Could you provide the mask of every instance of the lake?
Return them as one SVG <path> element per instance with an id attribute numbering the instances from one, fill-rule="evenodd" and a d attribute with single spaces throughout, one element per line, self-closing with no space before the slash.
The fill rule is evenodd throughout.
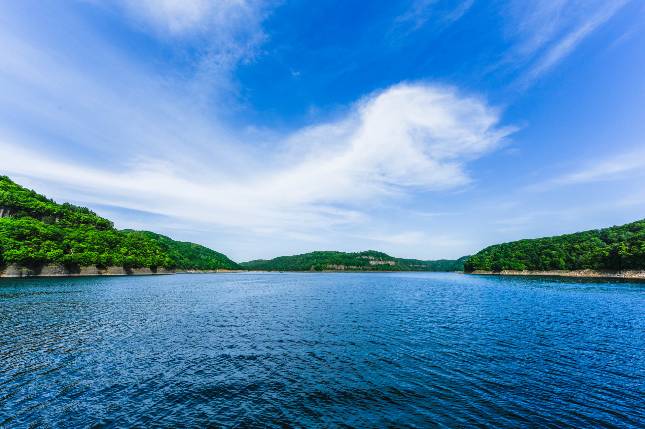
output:
<path id="1" fill-rule="evenodd" d="M 479 425 L 497 427 L 645 427 L 645 283 L 592 282 L 538 278 L 507 278 L 441 273 L 246 273 L 134 277 L 0 280 L 0 426 L 111 427 L 147 426 L 284 427 L 448 427 Z"/>

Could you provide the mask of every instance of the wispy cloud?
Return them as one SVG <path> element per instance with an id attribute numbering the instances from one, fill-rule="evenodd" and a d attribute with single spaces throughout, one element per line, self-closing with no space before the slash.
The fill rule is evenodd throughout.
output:
<path id="1" fill-rule="evenodd" d="M 229 38 L 248 31 L 256 31 L 263 4 L 262 0 L 119 0 L 123 9 L 141 24 L 146 26 L 160 37 L 193 37 L 205 34 L 213 34 Z"/>
<path id="2" fill-rule="evenodd" d="M 560 187 L 606 181 L 627 179 L 636 176 L 643 176 L 645 171 L 645 151 L 632 151 L 632 152 L 620 154 L 616 156 L 600 160 L 590 163 L 584 167 L 569 173 L 564 174 L 540 183 L 529 186 L 528 189 L 535 191 L 544 191 Z"/>
<path id="3" fill-rule="evenodd" d="M 274 2 L 266 0 L 121 0 L 116 3 L 131 19 L 136 28 L 143 28 L 160 39 L 169 43 L 189 46 L 195 58 L 192 83 L 194 97 L 198 97 L 202 102 L 220 101 L 224 95 L 235 94 L 235 84 L 231 74 L 238 64 L 254 60 L 266 36 L 261 24 Z"/>
<path id="4" fill-rule="evenodd" d="M 439 31 L 459 20 L 474 4 L 474 0 L 462 0 L 456 4 L 452 3 L 449 7 L 445 7 L 439 0 L 413 0 L 404 12 L 394 19 L 393 31 L 400 32 L 404 35 L 408 35 L 422 28 L 431 23 Z"/>
<path id="5" fill-rule="evenodd" d="M 395 18 L 394 23 L 396 27 L 406 26 L 409 31 L 414 31 L 422 27 L 430 18 L 433 8 L 436 4 L 438 0 L 414 0 L 404 13 Z"/>
<path id="6" fill-rule="evenodd" d="M 550 70 L 572 52 L 580 43 L 600 26 L 610 19 L 626 2 L 614 0 L 595 14 L 564 35 L 552 45 L 549 48 L 537 61 L 525 76 L 526 83 L 536 80 Z"/>
<path id="7" fill-rule="evenodd" d="M 518 83 L 522 87 L 526 87 L 542 77 L 568 56 L 588 37 L 617 13 L 617 12 L 631 0 L 614 0 L 609 2 L 602 0 L 551 0 L 528 2 L 516 0 L 511 2 L 506 11 L 508 25 L 507 32 L 510 39 L 514 41 L 514 46 L 503 62 L 526 69 Z"/>
<path id="8" fill-rule="evenodd" d="M 322 124 L 299 131 L 278 142 L 279 155 L 265 158 L 266 164 L 259 170 L 256 165 L 238 169 L 228 175 L 171 157 L 139 157 L 136 166 L 119 172 L 83 166 L 24 148 L 20 141 L 4 140 L 0 143 L 4 155 L 0 162 L 0 167 L 5 172 L 58 183 L 72 189 L 76 188 L 96 196 L 92 202 L 148 211 L 169 216 L 213 223 L 221 226 L 263 229 L 288 229 L 304 232 L 316 227 L 359 222 L 367 216 L 365 203 L 405 192 L 409 188 L 444 189 L 459 186 L 470 181 L 464 163 L 496 148 L 513 129 L 499 127 L 497 113 L 480 100 L 461 96 L 455 90 L 429 85 L 398 85 L 363 99 L 354 106 L 346 117 L 332 123 Z"/>
<path id="9" fill-rule="evenodd" d="M 203 117 L 184 91 L 166 86 L 162 76 L 147 73 L 135 63 L 122 56 L 109 47 L 88 37 L 88 46 L 78 50 L 81 57 L 94 50 L 103 52 L 100 60 L 79 62 L 57 54 L 50 49 L 43 49 L 27 37 L 19 37 L 0 31 L 0 49 L 7 54 L 0 57 L 1 82 L 3 89 L 0 93 L 0 134 L 5 140 L 18 141 L 23 148 L 35 147 L 45 154 L 55 152 L 62 157 L 82 154 L 86 163 L 92 165 L 103 159 L 110 159 L 113 168 L 126 168 L 140 157 L 150 158 L 150 153 L 162 159 L 176 158 L 179 162 L 194 162 L 203 164 L 203 159 L 213 159 L 213 154 L 217 151 L 217 169 L 225 168 L 226 164 L 236 165 L 234 159 L 227 159 L 232 138 L 216 119 Z M 217 149 L 212 144 L 212 136 L 217 136 Z M 190 147 L 189 153 L 180 149 Z"/>

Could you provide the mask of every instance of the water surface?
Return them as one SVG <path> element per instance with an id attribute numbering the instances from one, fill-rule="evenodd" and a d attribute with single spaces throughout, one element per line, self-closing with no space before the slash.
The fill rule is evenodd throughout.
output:
<path id="1" fill-rule="evenodd" d="M 517 277 L 509 278 L 424 273 L 270 274 L 249 273 L 144 277 L 0 280 L 0 426 L 109 427 L 147 426 L 298 427 L 448 427 L 477 425 L 500 427 L 644 427 L 645 419 L 645 285 L 635 283 L 591 282 Z"/>

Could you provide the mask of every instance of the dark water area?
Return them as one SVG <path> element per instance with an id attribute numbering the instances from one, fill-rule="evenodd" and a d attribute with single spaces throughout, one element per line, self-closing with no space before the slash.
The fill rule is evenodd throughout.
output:
<path id="1" fill-rule="evenodd" d="M 645 427 L 645 285 L 636 283 L 592 282 L 538 278 L 512 278 L 423 273 L 337 274 L 257 274 L 249 273 L 144 277 L 0 280 L 0 427 L 472 427 Z"/>

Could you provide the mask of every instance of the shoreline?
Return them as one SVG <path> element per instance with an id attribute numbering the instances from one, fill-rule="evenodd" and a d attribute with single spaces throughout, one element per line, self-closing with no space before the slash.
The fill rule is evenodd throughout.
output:
<path id="1" fill-rule="evenodd" d="M 482 275 L 505 276 L 522 276 L 545 277 L 581 278 L 602 279 L 616 279 L 639 280 L 645 280 L 645 270 L 604 271 L 590 270 L 557 270 L 533 271 L 503 270 L 499 272 L 476 270 L 465 274 L 472 275 Z"/>
<path id="2" fill-rule="evenodd" d="M 104 276 L 108 277 L 131 276 L 174 275 L 177 274 L 202 274 L 217 273 L 246 272 L 239 270 L 230 270 L 226 269 L 210 270 L 170 270 L 163 268 L 158 268 L 155 270 L 148 268 L 128 268 L 113 266 L 100 268 L 96 266 L 85 266 L 70 270 L 64 266 L 55 264 L 49 264 L 36 268 L 32 268 L 11 264 L 0 270 L 0 278 L 51 278 Z"/>
<path id="3" fill-rule="evenodd" d="M 306 270 L 245 270 L 240 272 L 257 273 L 299 273 L 303 274 L 328 273 L 398 273 L 449 273 L 464 274 L 464 271 L 433 271 L 425 270 L 427 271 L 417 270 L 322 270 L 318 271 Z"/>
<path id="4" fill-rule="evenodd" d="M 338 270 L 304 271 L 233 270 L 227 269 L 205 270 L 171 270 L 160 268 L 153 271 L 149 268 L 133 268 L 129 269 L 114 266 L 108 267 L 85 266 L 70 270 L 62 265 L 48 264 L 38 268 L 30 268 L 13 264 L 0 269 L 0 278 L 48 278 L 81 277 L 101 276 L 110 277 L 190 274 L 243 273 L 274 273 L 278 274 L 293 273 L 311 274 L 318 273 L 430 273 L 439 271 L 409 271 L 387 270 Z M 645 280 L 645 270 L 604 271 L 590 270 L 559 270 L 531 271 L 503 270 L 499 272 L 477 270 L 472 272 L 465 273 L 460 271 L 448 271 L 440 273 L 450 273 L 474 275 L 506 276 L 549 277 L 592 279 L 604 279 Z"/>
<path id="5" fill-rule="evenodd" d="M 300 273 L 305 274 L 322 273 L 418 273 L 441 272 L 439 271 L 411 271 L 389 270 L 350 270 L 296 271 L 242 270 L 221 269 L 213 270 L 169 270 L 162 268 L 158 268 L 155 272 L 149 268 L 136 268 L 126 269 L 122 267 L 113 266 L 100 268 L 95 266 L 89 266 L 79 267 L 71 271 L 63 266 L 55 264 L 48 264 L 38 268 L 31 268 L 12 264 L 0 269 L 0 278 L 53 278 L 102 276 L 109 277 L 135 276 L 171 275 L 186 274 L 190 275 L 195 274 L 240 273 Z M 463 274 L 463 271 L 447 271 L 444 273 L 452 273 Z"/>
<path id="6" fill-rule="evenodd" d="M 63 267 L 49 265 L 38 270 L 25 267 L 9 266 L 0 272 L 0 278 L 9 278 L 13 279 L 24 278 L 55 278 L 78 277 L 115 277 L 136 276 L 209 274 L 244 273 L 273 273 L 277 274 L 292 273 L 308 274 L 353 273 L 364 273 L 368 274 L 389 273 L 448 273 L 465 274 L 460 271 L 448 271 L 444 272 L 436 271 L 386 271 L 382 270 L 364 271 L 358 270 L 354 271 L 346 270 L 302 271 L 278 271 L 256 270 L 231 270 L 227 269 L 207 270 L 182 270 L 176 271 L 172 270 L 160 269 L 153 271 L 148 268 L 135 268 L 127 270 L 121 267 L 108 267 L 104 269 L 99 269 L 95 267 L 81 267 L 79 272 L 71 272 Z"/>

